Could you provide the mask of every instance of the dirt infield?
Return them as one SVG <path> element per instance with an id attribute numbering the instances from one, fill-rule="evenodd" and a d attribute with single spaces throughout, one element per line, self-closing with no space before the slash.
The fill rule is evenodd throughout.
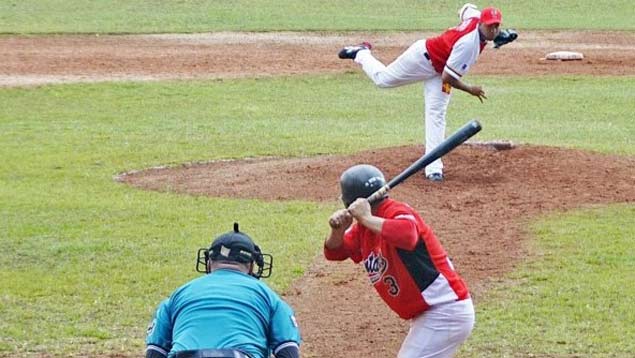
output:
<path id="1" fill-rule="evenodd" d="M 417 175 L 395 190 L 394 197 L 411 203 L 434 229 L 470 286 L 477 303 L 488 283 L 498 280 L 523 258 L 524 222 L 542 212 L 615 202 L 635 202 L 635 159 L 555 148 L 522 146 L 504 152 L 481 146 L 462 146 L 447 156 L 447 181 L 433 185 Z M 0 37 L 0 50 L 4 55 L 0 65 L 0 86 L 25 86 L 74 82 L 222 78 L 358 71 L 352 62 L 338 60 L 335 55 L 341 45 L 367 40 L 374 43 L 377 56 L 389 62 L 416 39 L 430 35 L 425 33 L 363 34 L 277 33 L 255 34 L 219 33 L 192 35 Z M 355 163 L 368 162 L 380 166 L 390 178 L 418 158 L 424 150 L 419 145 L 362 152 L 355 155 L 288 159 L 273 158 L 186 165 L 164 169 L 150 169 L 121 176 L 121 182 L 151 190 L 168 190 L 198 195 L 287 200 L 335 201 L 338 194 L 337 179 L 342 170 Z M 407 324 L 401 321 L 382 304 L 368 283 L 362 268 L 349 263 L 326 263 L 319 254 L 306 274 L 285 295 L 296 310 L 304 338 L 303 353 L 305 357 L 394 357 L 407 330 Z M 635 34 L 615 32 L 522 32 L 518 41 L 499 50 L 486 49 L 471 74 L 562 74 L 635 75 Z M 585 60 L 573 62 L 540 61 L 547 52 L 571 50 L 585 53 Z M 312 187 L 312 179 L 318 176 L 331 186 Z M 325 217 L 324 232 L 328 231 Z"/>
<path id="2" fill-rule="evenodd" d="M 433 35 L 429 33 L 399 33 L 387 34 L 365 33 L 344 34 L 296 33 L 211 33 L 213 34 L 97 36 L 50 36 L 0 37 L 0 50 L 4 57 L 0 64 L 0 86 L 15 86 L 67 82 L 79 82 L 208 78 L 223 78 L 288 74 L 325 73 L 343 72 L 354 68 L 350 61 L 341 61 L 335 55 L 342 45 L 368 40 L 375 45 L 375 55 L 389 62 L 415 40 Z M 481 55 L 477 64 L 470 74 L 551 74 L 560 73 L 583 74 L 635 74 L 635 34 L 618 32 L 521 32 L 519 40 L 498 50 L 488 49 Z M 585 60 L 573 62 L 540 61 L 547 52 L 570 50 L 583 52 Z"/>

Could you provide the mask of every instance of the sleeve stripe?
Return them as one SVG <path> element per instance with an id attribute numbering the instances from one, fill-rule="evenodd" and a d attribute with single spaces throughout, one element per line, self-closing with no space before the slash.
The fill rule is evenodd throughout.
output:
<path id="1" fill-rule="evenodd" d="M 159 346 L 153 345 L 148 345 L 146 348 L 146 352 L 150 350 L 156 351 L 157 352 L 167 357 L 168 353 L 166 350 Z"/>
<path id="2" fill-rule="evenodd" d="M 276 354 L 281 350 L 288 347 L 295 347 L 299 349 L 299 345 L 295 342 L 291 341 L 290 342 L 286 342 L 281 344 L 275 348 L 273 353 Z"/>
<path id="3" fill-rule="evenodd" d="M 410 214 L 402 214 L 394 217 L 394 219 L 406 219 L 415 223 L 416 223 L 416 220 L 414 216 Z"/>
<path id="4" fill-rule="evenodd" d="M 460 80 L 460 79 L 462 76 L 462 75 L 448 66 L 446 65 L 444 69 L 449 74 L 453 77 Z"/>

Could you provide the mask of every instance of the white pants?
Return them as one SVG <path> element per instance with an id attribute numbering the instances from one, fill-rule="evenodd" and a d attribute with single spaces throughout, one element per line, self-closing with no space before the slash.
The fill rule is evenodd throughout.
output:
<path id="1" fill-rule="evenodd" d="M 425 40 L 419 40 L 413 44 L 392 63 L 386 66 L 375 58 L 369 50 L 358 51 L 355 62 L 359 64 L 370 79 L 380 88 L 387 88 L 400 86 L 420 81 L 424 81 L 425 129 L 425 151 L 429 152 L 439 145 L 445 139 L 446 121 L 446 114 L 451 95 L 442 91 L 442 84 L 441 75 L 434 70 L 431 63 L 424 55 L 426 51 Z M 426 175 L 433 173 L 442 173 L 443 167 L 443 162 L 439 158 L 425 168 Z"/>
<path id="2" fill-rule="evenodd" d="M 422 314 L 411 320 L 409 333 L 402 344 L 397 358 L 452 358 L 457 349 L 471 334 L 475 320 L 474 307 L 471 299 L 459 301 L 433 306 Z"/>

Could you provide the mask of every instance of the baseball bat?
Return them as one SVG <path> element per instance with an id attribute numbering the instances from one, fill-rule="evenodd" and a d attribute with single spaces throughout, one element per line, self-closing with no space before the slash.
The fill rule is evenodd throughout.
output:
<path id="1" fill-rule="evenodd" d="M 434 149 L 420 158 L 399 174 L 393 178 L 386 184 L 371 195 L 367 199 L 371 204 L 377 201 L 383 197 L 392 189 L 407 179 L 415 173 L 449 152 L 483 129 L 477 120 L 472 120 L 466 124 L 445 140 Z"/>

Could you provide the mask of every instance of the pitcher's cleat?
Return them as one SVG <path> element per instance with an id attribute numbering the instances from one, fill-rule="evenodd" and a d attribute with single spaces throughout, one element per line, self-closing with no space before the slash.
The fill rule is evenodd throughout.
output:
<path id="1" fill-rule="evenodd" d="M 356 45 L 347 46 L 340 50 L 337 56 L 341 59 L 352 59 L 354 60 L 358 52 L 364 50 L 368 50 L 372 49 L 372 45 L 368 42 L 363 42 L 363 43 Z"/>

